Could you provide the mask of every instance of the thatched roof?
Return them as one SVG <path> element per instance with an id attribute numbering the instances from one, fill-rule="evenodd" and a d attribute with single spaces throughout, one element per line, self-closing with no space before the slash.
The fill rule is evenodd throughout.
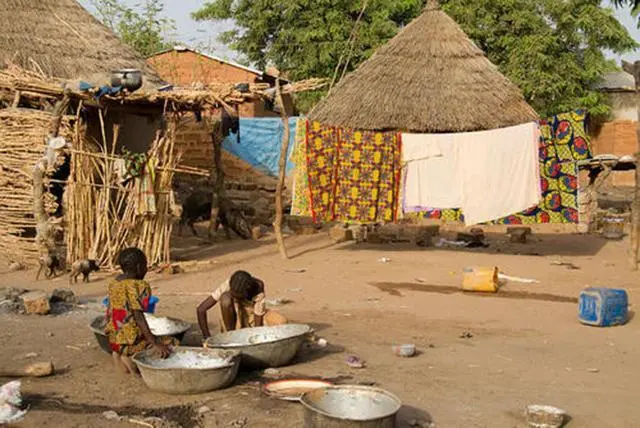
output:
<path id="1" fill-rule="evenodd" d="M 122 42 L 106 27 L 97 20 L 75 0 L 0 0 L 0 65 L 14 63 L 26 69 L 40 72 L 45 75 L 72 80 L 100 80 L 96 77 L 117 69 L 128 68 L 135 68 L 143 71 L 146 83 L 156 86 L 163 82 L 140 55 Z"/>
<path id="2" fill-rule="evenodd" d="M 331 125 L 370 130 L 397 130 L 420 133 L 466 132 L 511 126 L 538 119 L 537 113 L 526 103 L 520 90 L 499 71 L 453 20 L 431 1 L 422 15 L 416 19 L 352 73 L 344 78 L 310 114 L 308 118 Z"/>

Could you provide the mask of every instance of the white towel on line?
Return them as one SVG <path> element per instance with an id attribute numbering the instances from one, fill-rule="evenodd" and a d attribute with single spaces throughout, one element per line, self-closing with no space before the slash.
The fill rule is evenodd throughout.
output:
<path id="1" fill-rule="evenodd" d="M 454 141 L 454 134 L 402 134 L 402 149 L 403 163 L 405 163 L 405 179 L 403 199 L 403 207 L 405 212 L 416 212 L 423 211 L 433 208 L 457 208 L 461 206 L 462 196 L 459 186 L 460 179 L 456 159 Z"/>
<path id="2" fill-rule="evenodd" d="M 405 212 L 425 211 L 429 209 L 462 208 L 467 226 L 495 220 L 520 212 L 537 205 L 541 197 L 538 158 L 538 143 L 539 131 L 536 123 L 532 123 L 488 131 L 452 134 L 403 134 L 403 159 L 406 163 L 403 207 Z"/>

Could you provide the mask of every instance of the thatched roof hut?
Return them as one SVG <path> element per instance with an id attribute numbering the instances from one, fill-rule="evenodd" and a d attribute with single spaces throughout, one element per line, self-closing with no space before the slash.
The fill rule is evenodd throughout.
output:
<path id="1" fill-rule="evenodd" d="M 75 0 L 0 0 L 0 20 L 3 24 L 0 30 L 0 69 L 3 64 L 13 63 L 25 69 L 38 72 L 42 74 L 70 80 L 83 79 L 96 83 L 104 78 L 104 74 L 116 69 L 133 68 L 143 70 L 146 84 L 157 85 L 162 83 L 160 78 L 141 56 L 122 42 L 106 27 L 97 20 Z"/>
<path id="2" fill-rule="evenodd" d="M 467 132 L 511 126 L 539 119 L 538 115 L 526 102 L 520 90 L 500 72 L 452 19 L 432 0 L 423 13 L 352 73 L 343 79 L 311 113 L 308 118 L 330 125 L 367 130 L 397 130 L 419 133 Z"/>

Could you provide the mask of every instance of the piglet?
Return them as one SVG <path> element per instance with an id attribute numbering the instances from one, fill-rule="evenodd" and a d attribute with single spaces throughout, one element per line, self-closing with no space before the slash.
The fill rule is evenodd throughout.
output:
<path id="1" fill-rule="evenodd" d="M 99 267 L 95 260 L 79 260 L 74 262 L 71 269 L 70 279 L 69 280 L 70 284 L 74 282 L 77 283 L 78 277 L 82 274 L 84 283 L 89 283 L 89 277 L 91 273 L 99 271 Z"/>
<path id="2" fill-rule="evenodd" d="M 43 271 L 48 280 L 56 275 L 57 271 L 62 270 L 62 266 L 60 261 L 57 256 L 50 254 L 46 254 L 39 257 L 39 263 L 40 266 L 36 276 L 37 281 L 40 277 Z"/>

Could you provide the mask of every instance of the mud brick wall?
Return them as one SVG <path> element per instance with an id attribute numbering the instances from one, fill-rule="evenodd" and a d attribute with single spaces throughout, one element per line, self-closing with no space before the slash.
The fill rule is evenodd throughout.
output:
<path id="1" fill-rule="evenodd" d="M 603 124 L 598 130 L 592 142 L 594 154 L 613 154 L 617 156 L 632 155 L 637 151 L 637 145 L 636 122 L 631 120 L 615 120 Z M 635 171 L 620 171 L 612 174 L 611 180 L 610 184 L 614 186 L 635 186 Z"/>
<path id="2" fill-rule="evenodd" d="M 223 168 L 225 175 L 225 186 L 226 196 L 242 209 L 247 217 L 255 224 L 271 224 L 275 209 L 275 198 L 276 178 L 263 173 L 242 160 L 223 150 Z M 181 156 L 179 164 L 209 170 L 213 162 L 213 147 L 211 139 L 212 124 L 208 119 L 198 122 L 194 119 L 186 119 L 181 125 L 176 136 L 176 152 Z M 184 187 L 206 189 L 208 185 L 206 178 L 184 174 L 176 174 L 176 182 L 180 184 L 178 188 Z M 285 194 L 285 207 L 290 201 L 290 194 L 288 185 Z M 185 196 L 180 194 L 178 198 Z"/>

